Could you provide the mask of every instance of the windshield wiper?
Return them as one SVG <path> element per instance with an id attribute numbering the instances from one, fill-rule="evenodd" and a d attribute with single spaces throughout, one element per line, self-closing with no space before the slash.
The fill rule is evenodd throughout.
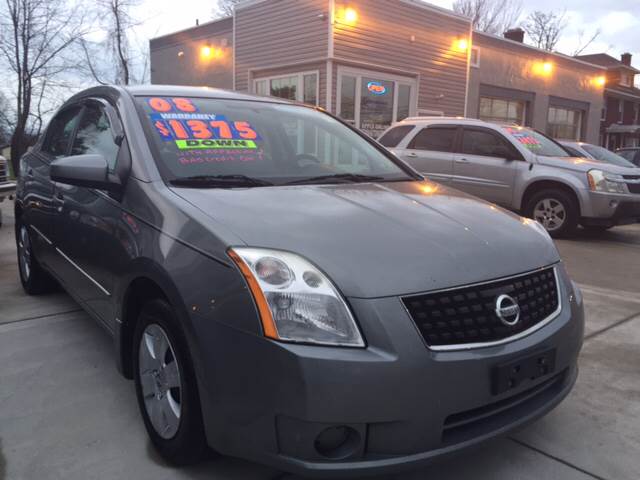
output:
<path id="1" fill-rule="evenodd" d="M 221 187 L 263 186 L 270 186 L 274 183 L 264 180 L 240 174 L 228 174 L 226 175 L 201 175 L 171 179 L 169 182 L 173 185 L 180 186 Z"/>
<path id="2" fill-rule="evenodd" d="M 287 182 L 284 184 L 287 185 L 304 184 L 323 183 L 328 180 L 342 180 L 346 182 L 351 182 L 355 183 L 360 182 L 369 182 L 385 180 L 385 177 L 377 176 L 373 176 L 349 173 L 343 173 L 341 174 L 334 174 L 311 177 L 304 178 Z"/>

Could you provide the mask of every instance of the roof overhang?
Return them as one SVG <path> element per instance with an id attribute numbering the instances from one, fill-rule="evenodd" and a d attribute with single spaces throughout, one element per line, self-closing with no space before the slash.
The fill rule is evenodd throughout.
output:
<path id="1" fill-rule="evenodd" d="M 640 133 L 640 125 L 631 125 L 613 124 L 606 128 L 606 133 L 625 133 L 636 134 Z"/>

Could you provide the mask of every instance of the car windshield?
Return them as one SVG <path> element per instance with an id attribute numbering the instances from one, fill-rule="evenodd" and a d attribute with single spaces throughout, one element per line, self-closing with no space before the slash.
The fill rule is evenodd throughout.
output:
<path id="1" fill-rule="evenodd" d="M 329 115 L 303 106 L 254 101 L 183 97 L 137 97 L 147 134 L 155 150 L 154 156 L 164 178 L 171 183 L 184 184 L 191 182 L 196 186 L 256 186 L 288 184 L 410 180 L 418 178 L 405 167 L 396 163 L 365 139 Z"/>
<path id="2" fill-rule="evenodd" d="M 554 157 L 569 157 L 570 155 L 567 151 L 552 139 L 541 133 L 528 128 L 512 126 L 503 126 L 502 129 L 524 147 L 536 155 Z"/>
<path id="3" fill-rule="evenodd" d="M 635 168 L 635 165 L 624 158 L 608 150 L 603 147 L 598 146 L 589 144 L 583 144 L 582 148 L 586 151 L 593 157 L 598 160 L 604 161 L 616 165 L 631 168 Z"/>

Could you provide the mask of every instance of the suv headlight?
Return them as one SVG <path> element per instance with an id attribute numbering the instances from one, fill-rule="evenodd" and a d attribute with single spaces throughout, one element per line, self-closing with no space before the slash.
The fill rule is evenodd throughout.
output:
<path id="1" fill-rule="evenodd" d="M 607 173 L 600 170 L 590 170 L 587 174 L 590 190 L 594 191 L 612 193 L 627 193 L 624 180 L 622 176 L 617 174 Z"/>
<path id="2" fill-rule="evenodd" d="M 229 250 L 228 254 L 240 269 L 250 288 L 259 311 L 265 336 L 278 340 L 304 343 L 356 347 L 364 347 L 364 342 L 356 323 L 346 303 L 332 282 L 317 268 L 301 256 L 292 253 L 267 249 L 238 247 Z"/>

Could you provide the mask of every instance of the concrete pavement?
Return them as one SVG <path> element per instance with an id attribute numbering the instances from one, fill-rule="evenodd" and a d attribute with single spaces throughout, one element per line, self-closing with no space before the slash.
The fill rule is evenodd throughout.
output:
<path id="1" fill-rule="evenodd" d="M 138 411 L 133 386 L 115 371 L 112 342 L 106 333 L 63 293 L 31 298 L 23 294 L 18 282 L 12 228 L 12 213 L 4 203 L 5 226 L 0 231 L 0 480 L 45 479 L 241 479 L 271 480 L 280 477 L 279 471 L 231 458 L 218 458 L 193 468 L 177 470 L 165 465 L 150 446 Z M 587 332 L 580 364 L 580 376 L 573 392 L 558 408 L 538 422 L 509 438 L 494 441 L 479 449 L 414 473 L 397 475 L 397 479 L 488 479 L 636 480 L 640 479 L 640 244 L 640 228 L 633 225 L 595 236 L 557 242 L 573 278 L 582 284 L 587 310 Z"/>

